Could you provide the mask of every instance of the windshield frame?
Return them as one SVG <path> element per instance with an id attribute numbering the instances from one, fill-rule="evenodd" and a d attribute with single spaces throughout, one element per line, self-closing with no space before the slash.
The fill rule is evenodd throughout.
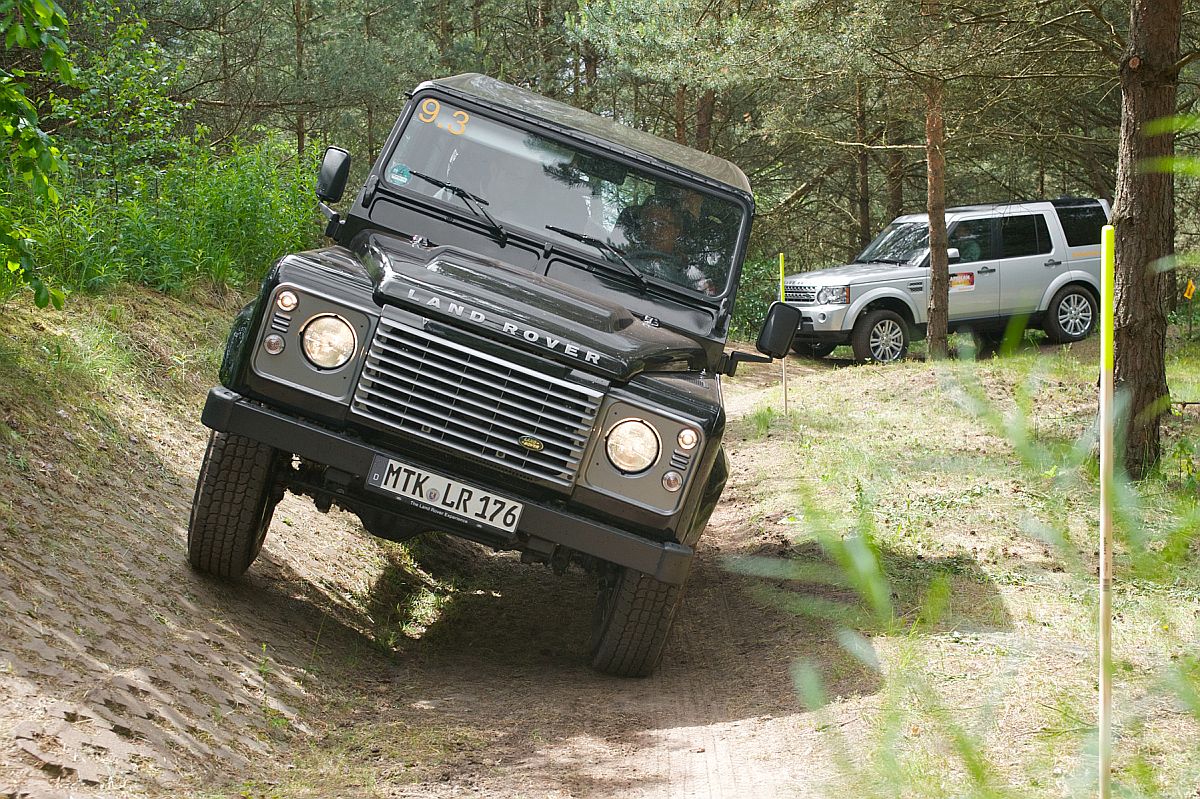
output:
<path id="1" fill-rule="evenodd" d="M 644 275 L 647 288 L 706 305 L 723 305 L 730 309 L 737 290 L 748 246 L 754 211 L 752 199 L 733 187 L 722 190 L 710 179 L 628 149 L 615 142 L 597 143 L 595 137 L 581 132 L 565 131 L 555 125 L 507 113 L 501 109 L 442 91 L 434 83 L 413 93 L 375 160 L 370 175 L 374 191 L 381 191 L 417 204 L 442 218 L 453 217 L 464 230 L 476 227 L 480 221 L 458 198 L 442 199 L 390 183 L 384 179 L 385 172 L 423 100 L 431 97 L 476 114 L 493 123 L 543 137 L 555 143 L 606 159 L 660 180 L 666 180 L 684 189 L 731 203 L 741 212 L 729 265 L 729 276 L 720 293 L 711 295 L 650 274 Z M 590 264 L 597 263 L 622 280 L 624 272 L 594 247 L 543 229 L 524 227 L 520 222 L 501 216 L 497 218 L 508 234 L 539 245 L 548 252 L 564 253 Z M 492 210 L 497 208 L 493 198 L 484 196 Z"/>

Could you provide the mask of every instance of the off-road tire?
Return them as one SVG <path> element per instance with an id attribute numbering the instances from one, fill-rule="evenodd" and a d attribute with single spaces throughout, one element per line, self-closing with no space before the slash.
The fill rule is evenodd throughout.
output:
<path id="1" fill-rule="evenodd" d="M 901 316 L 893 311 L 885 309 L 876 309 L 861 316 L 854 325 L 851 337 L 851 343 L 856 361 L 869 362 L 890 363 L 902 360 L 908 351 L 910 336 L 907 324 Z M 886 333 L 889 343 L 893 335 L 898 337 L 896 343 L 881 347 L 876 339 Z"/>
<path id="2" fill-rule="evenodd" d="M 817 342 L 793 342 L 792 347 L 792 351 L 798 356 L 803 358 L 818 359 L 824 358 L 836 349 L 837 344 Z"/>
<path id="3" fill-rule="evenodd" d="M 593 625 L 591 666 L 604 673 L 624 677 L 644 677 L 650 675 L 658 665 L 677 610 L 682 601 L 683 587 L 662 582 L 648 575 L 629 568 L 614 567 L 602 576 Z"/>
<path id="4" fill-rule="evenodd" d="M 1059 344 L 1080 341 L 1089 336 L 1096 328 L 1098 320 L 1098 303 L 1095 297 L 1088 289 L 1076 284 L 1063 286 L 1054 296 L 1048 306 L 1044 320 L 1043 327 L 1051 342 Z"/>
<path id="5" fill-rule="evenodd" d="M 243 436 L 212 432 L 200 471 L 189 522 L 188 537 L 189 564 L 198 571 L 223 578 L 237 578 L 246 571 L 260 552 L 275 506 L 283 493 L 275 480 L 280 458 L 278 450 Z"/>

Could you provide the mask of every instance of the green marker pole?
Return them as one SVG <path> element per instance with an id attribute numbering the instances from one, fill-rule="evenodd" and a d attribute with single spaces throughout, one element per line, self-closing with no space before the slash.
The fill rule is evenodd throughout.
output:
<path id="1" fill-rule="evenodd" d="M 783 385 L 783 406 L 785 417 L 788 412 L 788 386 L 786 365 L 787 361 L 786 355 L 781 360 L 781 373 Z M 781 302 L 786 300 L 784 284 L 784 255 L 781 251 L 779 254 L 779 299 Z"/>
<path id="2" fill-rule="evenodd" d="M 1112 488 L 1114 469 L 1113 439 L 1114 433 L 1113 405 L 1114 391 L 1114 315 L 1115 229 L 1109 224 L 1102 230 L 1101 363 L 1099 409 L 1100 461 L 1100 512 L 1099 659 L 1098 768 L 1099 799 L 1109 799 L 1111 770 L 1112 648 Z"/>

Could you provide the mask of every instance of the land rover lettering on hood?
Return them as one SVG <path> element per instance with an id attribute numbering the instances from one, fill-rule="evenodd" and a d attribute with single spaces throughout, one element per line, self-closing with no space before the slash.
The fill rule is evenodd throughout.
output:
<path id="1" fill-rule="evenodd" d="M 330 246 L 284 256 L 272 267 L 257 296 L 234 320 L 221 367 L 220 386 L 211 390 L 201 419 L 212 431 L 199 478 L 187 538 L 192 568 L 229 579 L 251 567 L 266 538 L 275 506 L 287 491 L 310 497 L 321 511 L 337 506 L 356 513 L 371 534 L 398 541 L 432 531 L 460 536 L 561 571 L 581 567 L 596 576 L 597 600 L 590 658 L 597 670 L 638 677 L 655 669 L 682 595 L 693 552 L 726 481 L 720 379 L 744 361 L 765 361 L 786 355 L 800 316 L 783 302 L 772 306 L 755 355 L 724 348 L 753 212 L 750 184 L 735 165 L 480 75 L 461 75 L 418 86 L 359 191 L 340 211 L 351 157 L 337 147 L 327 150 L 316 182 Z"/>

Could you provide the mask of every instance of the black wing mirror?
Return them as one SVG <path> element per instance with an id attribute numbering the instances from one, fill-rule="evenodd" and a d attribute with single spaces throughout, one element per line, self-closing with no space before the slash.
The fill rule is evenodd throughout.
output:
<path id="1" fill-rule="evenodd" d="M 801 311 L 794 306 L 776 300 L 769 309 L 756 344 L 757 350 L 773 359 L 784 358 L 788 353 L 801 321 Z"/>
<path id="2" fill-rule="evenodd" d="M 789 351 L 802 319 L 801 311 L 794 306 L 777 301 L 769 308 L 756 344 L 757 349 L 767 357 L 736 351 L 726 353 L 719 366 L 719 372 L 732 376 L 740 362 L 768 363 L 772 360 L 785 357 Z"/>
<path id="3" fill-rule="evenodd" d="M 351 158 L 347 151 L 336 147 L 328 147 L 324 153 L 318 176 L 316 188 L 316 195 L 320 200 L 332 203 L 337 203 L 342 199 L 349 173 Z"/>

